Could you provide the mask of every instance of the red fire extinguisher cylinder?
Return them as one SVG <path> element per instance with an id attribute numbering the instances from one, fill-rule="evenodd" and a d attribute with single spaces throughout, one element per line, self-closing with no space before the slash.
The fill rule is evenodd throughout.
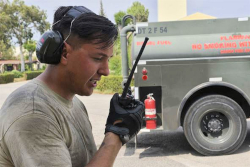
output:
<path id="1" fill-rule="evenodd" d="M 154 94 L 150 94 L 148 95 L 147 96 L 147 100 L 146 98 L 144 102 L 145 104 L 145 115 L 146 125 L 146 129 L 156 129 L 157 124 L 156 121 L 157 118 L 156 113 L 156 109 L 155 100 L 152 95 Z"/>

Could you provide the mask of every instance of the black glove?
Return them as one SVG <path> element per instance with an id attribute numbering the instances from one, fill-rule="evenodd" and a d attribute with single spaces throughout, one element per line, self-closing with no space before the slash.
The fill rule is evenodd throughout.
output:
<path id="1" fill-rule="evenodd" d="M 133 99 L 130 97 L 126 99 L 131 103 L 127 106 L 121 106 L 119 102 L 119 98 L 120 98 L 118 93 L 115 93 L 110 102 L 110 110 L 109 115 L 107 119 L 106 125 L 105 134 L 108 132 L 112 132 L 116 134 L 120 137 L 121 140 L 123 145 L 126 143 L 137 134 L 140 130 L 142 126 L 143 119 L 144 105 L 143 103 L 137 100 Z M 114 126 L 114 122 L 118 120 L 121 120 L 121 122 L 117 123 Z"/>

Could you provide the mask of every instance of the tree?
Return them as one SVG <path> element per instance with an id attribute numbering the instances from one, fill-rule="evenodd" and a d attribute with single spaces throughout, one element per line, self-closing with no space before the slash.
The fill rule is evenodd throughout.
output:
<path id="1" fill-rule="evenodd" d="M 127 9 L 127 13 L 131 15 L 135 16 L 137 22 L 147 22 L 148 20 L 149 10 L 147 9 L 145 9 L 144 5 L 143 5 L 139 2 L 134 2 L 131 7 Z"/>
<path id="2" fill-rule="evenodd" d="M 11 42 L 11 35 L 10 35 L 8 27 L 6 26 L 8 21 L 11 19 L 5 14 L 6 13 L 0 12 L 0 44 L 0 59 L 12 59 L 14 51 Z M 0 11 L 3 11 L 3 1 L 0 1 Z"/>
<path id="3" fill-rule="evenodd" d="M 120 56 L 115 56 L 110 59 L 109 65 L 110 71 L 112 75 L 116 75 L 120 76 L 121 74 L 122 69 L 121 66 L 121 61 L 122 57 L 119 55 Z"/>
<path id="4" fill-rule="evenodd" d="M 0 40 L 0 61 L 1 59 L 4 60 L 15 59 L 13 58 L 14 50 L 13 48 L 10 44 L 10 47 L 7 43 L 6 45 L 3 40 Z"/>
<path id="5" fill-rule="evenodd" d="M 122 18 L 126 15 L 126 12 L 122 11 L 120 11 L 114 14 L 115 22 L 117 26 L 121 26 L 122 22 Z"/>
<path id="6" fill-rule="evenodd" d="M 24 43 L 25 43 L 33 37 L 33 31 L 37 30 L 38 31 L 42 34 L 43 32 L 47 30 L 50 26 L 49 22 L 46 21 L 47 17 L 46 13 L 38 7 L 25 5 L 24 1 L 20 0 L 13 0 L 12 3 L 8 0 L 2 1 L 4 0 L 2 0 L 0 4 L 0 16 L 5 14 L 7 21 L 6 22 L 6 26 L 12 38 L 20 47 L 21 69 L 22 72 L 25 71 L 24 57 L 23 52 L 23 47 Z"/>
<path id="7" fill-rule="evenodd" d="M 24 47 L 29 53 L 29 58 L 30 68 L 32 71 L 32 54 L 35 52 L 36 48 L 36 42 L 32 40 L 29 40 L 31 41 L 27 41 L 24 45 Z"/>
<path id="8" fill-rule="evenodd" d="M 118 11 L 120 12 L 115 13 L 114 18 L 115 18 L 115 22 L 119 29 L 120 31 L 122 27 L 122 20 L 123 18 L 126 14 L 126 12 L 122 11 Z M 127 19 L 125 23 L 125 26 L 129 24 L 131 21 L 130 19 Z"/>
<path id="9" fill-rule="evenodd" d="M 100 15 L 104 17 L 106 17 L 103 6 L 102 0 L 100 0 L 100 10 L 99 15 Z"/>
<path id="10" fill-rule="evenodd" d="M 121 75 L 121 51 L 120 36 L 118 36 L 118 38 L 115 42 L 113 48 L 113 56 L 110 60 L 109 62 L 110 72 L 113 75 Z"/>
<path id="11" fill-rule="evenodd" d="M 125 15 L 128 14 L 135 16 L 136 20 L 137 21 L 141 22 L 145 22 L 148 21 L 148 17 L 149 13 L 148 9 L 145 9 L 145 8 L 142 4 L 138 2 L 134 2 L 132 6 L 131 7 L 127 9 L 127 13 L 123 11 L 116 12 L 114 16 L 116 25 L 120 28 L 119 29 L 121 28 L 122 20 Z M 121 52 L 120 39 L 118 38 L 114 46 L 113 58 L 110 61 L 110 66 L 111 72 L 115 75 L 121 75 Z M 128 36 L 128 58 L 130 63 L 129 64 L 130 68 L 132 66 L 131 59 L 131 50 L 132 36 Z M 132 19 L 127 19 L 125 23 L 125 25 L 130 24 L 128 23 L 132 22 Z"/>

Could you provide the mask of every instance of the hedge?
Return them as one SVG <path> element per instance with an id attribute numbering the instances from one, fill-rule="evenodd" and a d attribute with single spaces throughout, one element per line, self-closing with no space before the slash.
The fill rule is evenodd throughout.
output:
<path id="1" fill-rule="evenodd" d="M 27 71 L 26 73 L 25 71 L 25 76 L 26 80 L 30 80 L 37 77 L 39 75 L 44 71 Z"/>
<path id="2" fill-rule="evenodd" d="M 14 78 L 22 78 L 23 77 L 23 73 L 17 70 L 13 70 L 10 72 L 14 74 Z"/>
<path id="3" fill-rule="evenodd" d="M 5 74 L 0 74 L 0 84 L 2 84 L 14 82 L 14 74 L 8 73 L 3 73 Z"/>
<path id="4" fill-rule="evenodd" d="M 108 91 L 113 93 L 116 92 L 121 94 L 123 90 L 122 88 L 122 84 L 123 78 L 122 76 L 115 76 L 109 75 L 111 76 L 102 76 L 101 80 L 97 83 L 97 85 L 96 89 L 97 89 L 102 92 Z M 131 85 L 133 85 L 133 81 L 132 80 Z"/>

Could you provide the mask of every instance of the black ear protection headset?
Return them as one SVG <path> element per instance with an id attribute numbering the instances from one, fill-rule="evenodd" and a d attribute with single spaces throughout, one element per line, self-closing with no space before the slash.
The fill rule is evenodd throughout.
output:
<path id="1" fill-rule="evenodd" d="M 36 54 L 38 59 L 41 63 L 52 64 L 58 64 L 60 61 L 64 43 L 69 37 L 71 33 L 72 23 L 73 25 L 74 20 L 82 14 L 85 13 L 93 13 L 92 11 L 82 6 L 76 6 L 72 8 L 62 17 L 71 17 L 72 19 L 70 28 L 68 36 L 67 36 L 64 41 L 63 38 L 62 34 L 58 31 L 53 31 L 51 30 L 46 32 L 42 35 L 40 39 L 37 43 L 36 50 Z M 62 20 L 59 20 L 52 25 L 52 27 L 56 24 Z"/>

